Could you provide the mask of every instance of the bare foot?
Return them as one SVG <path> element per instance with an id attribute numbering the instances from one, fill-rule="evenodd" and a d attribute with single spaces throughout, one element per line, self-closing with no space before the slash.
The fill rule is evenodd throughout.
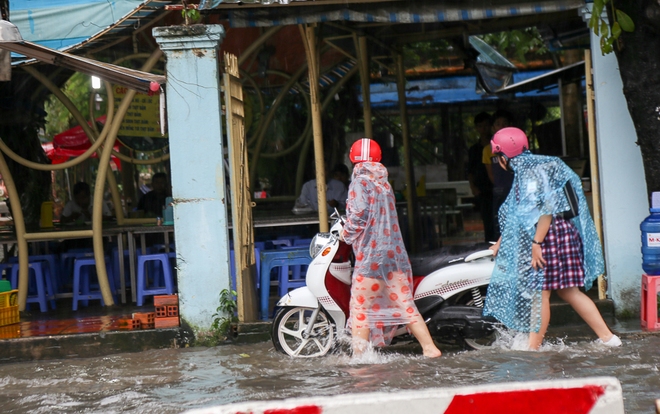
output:
<path id="1" fill-rule="evenodd" d="M 542 344 L 544 339 L 544 335 L 541 335 L 537 333 L 531 332 L 533 333 L 530 333 L 528 346 L 530 350 L 534 351 L 539 350 Z"/>
<path id="2" fill-rule="evenodd" d="M 356 357 L 363 355 L 370 347 L 370 342 L 361 338 L 355 337 L 353 338 L 352 339 L 352 354 L 355 358 Z"/>
<path id="3" fill-rule="evenodd" d="M 423 349 L 423 355 L 428 358 L 435 358 L 439 357 L 443 354 L 442 353 L 437 347 L 433 346 L 433 348 L 429 347 L 429 349 Z"/>

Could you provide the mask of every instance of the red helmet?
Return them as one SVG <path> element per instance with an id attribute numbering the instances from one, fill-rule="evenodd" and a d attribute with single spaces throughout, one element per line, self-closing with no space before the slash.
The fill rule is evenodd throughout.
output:
<path id="1" fill-rule="evenodd" d="M 525 150 L 529 148 L 528 140 L 526 134 L 520 129 L 512 127 L 501 128 L 498 132 L 497 131 L 491 140 L 491 149 L 493 154 L 503 154 L 510 159 L 520 154 Z"/>
<path id="2" fill-rule="evenodd" d="M 363 138 L 358 140 L 352 145 L 349 153 L 349 157 L 352 163 L 356 163 L 368 161 L 375 162 L 380 162 L 382 158 L 382 154 L 381 149 L 377 142 L 368 138 Z"/>

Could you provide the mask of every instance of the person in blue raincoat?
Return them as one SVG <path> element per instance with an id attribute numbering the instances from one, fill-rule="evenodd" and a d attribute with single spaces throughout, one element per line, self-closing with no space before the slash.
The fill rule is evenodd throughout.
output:
<path id="1" fill-rule="evenodd" d="M 483 315 L 492 315 L 509 328 L 530 333 L 529 349 L 539 349 L 550 322 L 550 295 L 553 290 L 575 310 L 598 336 L 598 342 L 608 346 L 621 346 L 621 340 L 610 331 L 594 303 L 580 288 L 590 289 L 594 281 L 605 270 L 601 245 L 583 193 L 579 177 L 558 157 L 531 154 L 525 133 L 521 129 L 509 127 L 498 131 L 491 140 L 492 152 L 496 154 L 501 168 L 513 171 L 514 177 L 512 188 L 499 212 L 502 235 L 492 249 L 496 258 Z M 570 206 L 571 198 L 578 202 Z"/>
<path id="2" fill-rule="evenodd" d="M 377 143 L 364 137 L 352 145 L 349 156 L 354 165 L 346 206 L 346 220 L 341 237 L 347 244 L 352 245 L 355 256 L 355 265 L 352 279 L 349 323 L 352 334 L 352 345 L 354 356 L 363 353 L 369 341 L 376 346 L 388 345 L 398 327 L 405 324 L 419 342 L 426 357 L 439 357 L 442 353 L 436 346 L 423 319 L 414 302 L 413 295 L 412 270 L 399 227 L 394 195 L 388 180 L 388 171 L 381 163 L 381 150 Z"/>

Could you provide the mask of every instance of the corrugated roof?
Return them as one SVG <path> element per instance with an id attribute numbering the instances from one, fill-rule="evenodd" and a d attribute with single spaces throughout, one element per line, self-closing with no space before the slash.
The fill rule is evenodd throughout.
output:
<path id="1" fill-rule="evenodd" d="M 286 5 L 262 2 L 260 7 L 248 7 L 243 1 L 240 8 L 236 7 L 238 3 L 230 0 L 215 5 L 216 9 L 227 8 L 229 13 L 231 27 L 257 27 L 338 21 L 345 21 L 365 23 L 444 23 L 531 15 L 577 9 L 584 6 L 584 0 L 538 0 L 534 1 L 504 0 L 478 0 L 466 2 L 443 1 L 437 0 L 415 1 L 344 2 L 327 1 L 299 2 L 294 8 L 292 2 Z"/>

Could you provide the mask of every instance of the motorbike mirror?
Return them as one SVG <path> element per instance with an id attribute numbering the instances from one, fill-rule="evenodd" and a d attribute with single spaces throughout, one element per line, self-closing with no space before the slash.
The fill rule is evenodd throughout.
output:
<path id="1" fill-rule="evenodd" d="M 344 224 L 344 222 L 343 218 L 340 213 L 336 207 L 334 207 L 334 210 L 330 217 L 331 219 L 336 220 L 340 220 L 341 223 Z"/>

